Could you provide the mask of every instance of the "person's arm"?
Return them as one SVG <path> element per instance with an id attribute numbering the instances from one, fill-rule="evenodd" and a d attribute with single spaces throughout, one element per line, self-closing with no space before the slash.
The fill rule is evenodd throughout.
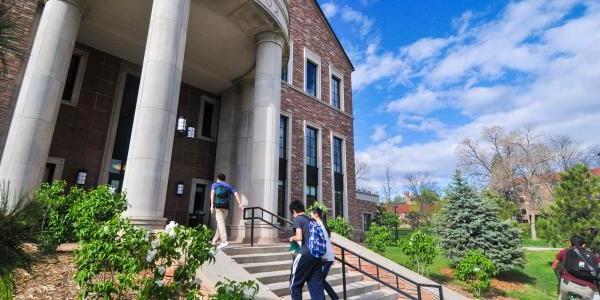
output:
<path id="1" fill-rule="evenodd" d="M 552 263 L 552 268 L 554 271 L 558 271 L 560 265 L 560 261 L 557 259 L 555 259 Z"/>
<path id="2" fill-rule="evenodd" d="M 214 210 L 214 197 L 215 195 L 214 190 L 211 190 L 210 199 L 210 211 L 213 212 Z"/>
<path id="3" fill-rule="evenodd" d="M 238 192 L 236 192 L 238 191 L 234 192 L 234 196 L 238 203 L 241 210 L 245 209 L 244 208 L 244 205 L 242 204 L 241 199 Z"/>
<path id="4" fill-rule="evenodd" d="M 300 228 L 296 228 L 295 231 L 295 236 L 294 234 L 291 238 L 290 236 L 290 242 L 295 241 L 302 241 L 302 229 Z"/>

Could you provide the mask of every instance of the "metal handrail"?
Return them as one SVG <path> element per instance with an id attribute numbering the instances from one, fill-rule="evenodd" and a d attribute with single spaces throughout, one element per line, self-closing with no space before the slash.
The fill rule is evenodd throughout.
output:
<path id="1" fill-rule="evenodd" d="M 434 288 L 439 290 L 439 299 L 443 300 L 443 289 L 441 285 L 437 284 L 433 284 L 419 283 L 380 265 L 379 264 L 344 247 L 332 241 L 332 245 L 341 249 L 341 258 L 335 255 L 335 259 L 342 263 L 342 279 L 344 299 L 347 298 L 346 266 L 351 268 L 388 287 L 410 299 L 422 300 L 422 288 Z M 286 228 L 273 222 L 273 218 L 284 224 L 292 225 L 292 222 L 282 217 L 268 211 L 260 207 L 249 207 L 244 209 L 244 220 L 251 220 L 251 247 L 253 247 L 254 241 L 254 232 L 255 220 L 259 220 L 285 233 Z M 416 287 L 417 291 L 417 297 L 401 289 L 399 279 Z M 380 278 L 380 270 L 382 270 L 396 277 L 396 285 L 391 284 Z M 376 275 L 371 274 L 363 269 L 363 262 L 373 265 L 376 269 Z M 352 264 L 346 260 L 346 252 L 358 258 L 358 267 Z M 265 214 L 267 214 L 270 220 L 265 219 Z M 256 213 L 256 210 L 260 211 L 260 215 Z M 246 213 L 250 210 L 250 216 Z"/>
<path id="2" fill-rule="evenodd" d="M 244 209 L 244 220 L 251 220 L 251 235 L 250 239 L 251 247 L 253 247 L 254 241 L 254 227 L 256 219 L 260 220 L 267 224 L 268 224 L 282 232 L 286 232 L 286 228 L 273 222 L 273 218 L 274 218 L 284 224 L 292 225 L 292 222 L 282 217 L 268 211 L 261 207 L 248 207 Z M 271 218 L 269 222 L 265 217 L 265 213 Z M 260 215 L 255 213 L 256 209 L 260 211 Z M 247 216 L 247 211 L 251 211 L 251 215 Z"/>

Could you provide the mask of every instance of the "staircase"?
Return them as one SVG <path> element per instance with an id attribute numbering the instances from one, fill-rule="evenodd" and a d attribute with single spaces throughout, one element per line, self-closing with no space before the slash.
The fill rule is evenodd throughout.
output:
<path id="1" fill-rule="evenodd" d="M 288 245 L 284 244 L 264 245 L 252 247 L 246 244 L 233 244 L 222 251 L 227 255 L 276 295 L 284 299 L 291 299 L 290 295 L 289 282 L 293 256 L 288 253 Z M 346 294 L 348 299 L 362 299 L 367 300 L 384 299 L 398 299 L 399 295 L 394 291 L 372 280 L 358 272 L 352 271 L 346 268 L 346 281 L 347 287 Z M 340 262 L 335 262 L 330 271 L 327 280 L 342 300 L 343 298 L 343 285 L 342 268 Z M 304 288 L 303 299 L 311 299 L 306 286 Z"/>

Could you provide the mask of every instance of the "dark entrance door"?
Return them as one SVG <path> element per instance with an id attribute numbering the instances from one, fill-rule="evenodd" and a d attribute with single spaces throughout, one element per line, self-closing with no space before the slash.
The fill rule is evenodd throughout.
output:
<path id="1" fill-rule="evenodd" d="M 122 99 L 114 145 L 109 168 L 108 184 L 118 192 L 122 190 L 129 146 L 133 123 L 138 92 L 140 82 L 140 78 L 131 74 L 127 74 Z"/>
<path id="2" fill-rule="evenodd" d="M 193 227 L 202 224 L 209 225 L 210 217 L 209 204 L 210 200 L 208 194 L 208 184 L 204 183 L 194 182 L 192 186 L 192 198 L 190 199 L 190 203 L 188 225 Z"/>

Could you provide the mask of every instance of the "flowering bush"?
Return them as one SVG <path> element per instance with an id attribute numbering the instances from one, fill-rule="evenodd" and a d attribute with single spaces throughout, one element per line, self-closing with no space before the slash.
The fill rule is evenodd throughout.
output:
<path id="1" fill-rule="evenodd" d="M 258 284 L 254 281 L 250 280 L 242 282 L 238 282 L 230 280 L 226 278 L 226 282 L 218 282 L 216 285 L 217 290 L 216 294 L 211 297 L 211 299 L 216 300 L 249 300 L 254 299 L 259 290 Z"/>
<path id="2" fill-rule="evenodd" d="M 488 290 L 491 284 L 491 279 L 496 275 L 497 271 L 495 266 L 492 261 L 488 258 L 479 250 L 470 250 L 461 261 L 457 264 L 455 272 L 456 278 L 468 284 L 476 296 L 480 296 L 482 292 Z"/>
<path id="3" fill-rule="evenodd" d="M 214 247 L 210 245 L 211 231 L 204 226 L 193 228 L 187 228 L 172 222 L 166 226 L 165 232 L 160 232 L 150 239 L 147 230 L 133 226 L 128 220 L 119 217 L 115 217 L 96 228 L 91 234 L 90 238 L 82 241 L 80 247 L 75 253 L 75 261 L 77 268 L 75 279 L 81 288 L 80 296 L 84 298 L 92 296 L 107 298 L 119 298 L 124 295 L 133 294 L 142 299 L 171 299 L 181 297 L 192 299 L 198 298 L 198 286 L 194 279 L 196 271 L 205 261 L 214 261 Z"/>

